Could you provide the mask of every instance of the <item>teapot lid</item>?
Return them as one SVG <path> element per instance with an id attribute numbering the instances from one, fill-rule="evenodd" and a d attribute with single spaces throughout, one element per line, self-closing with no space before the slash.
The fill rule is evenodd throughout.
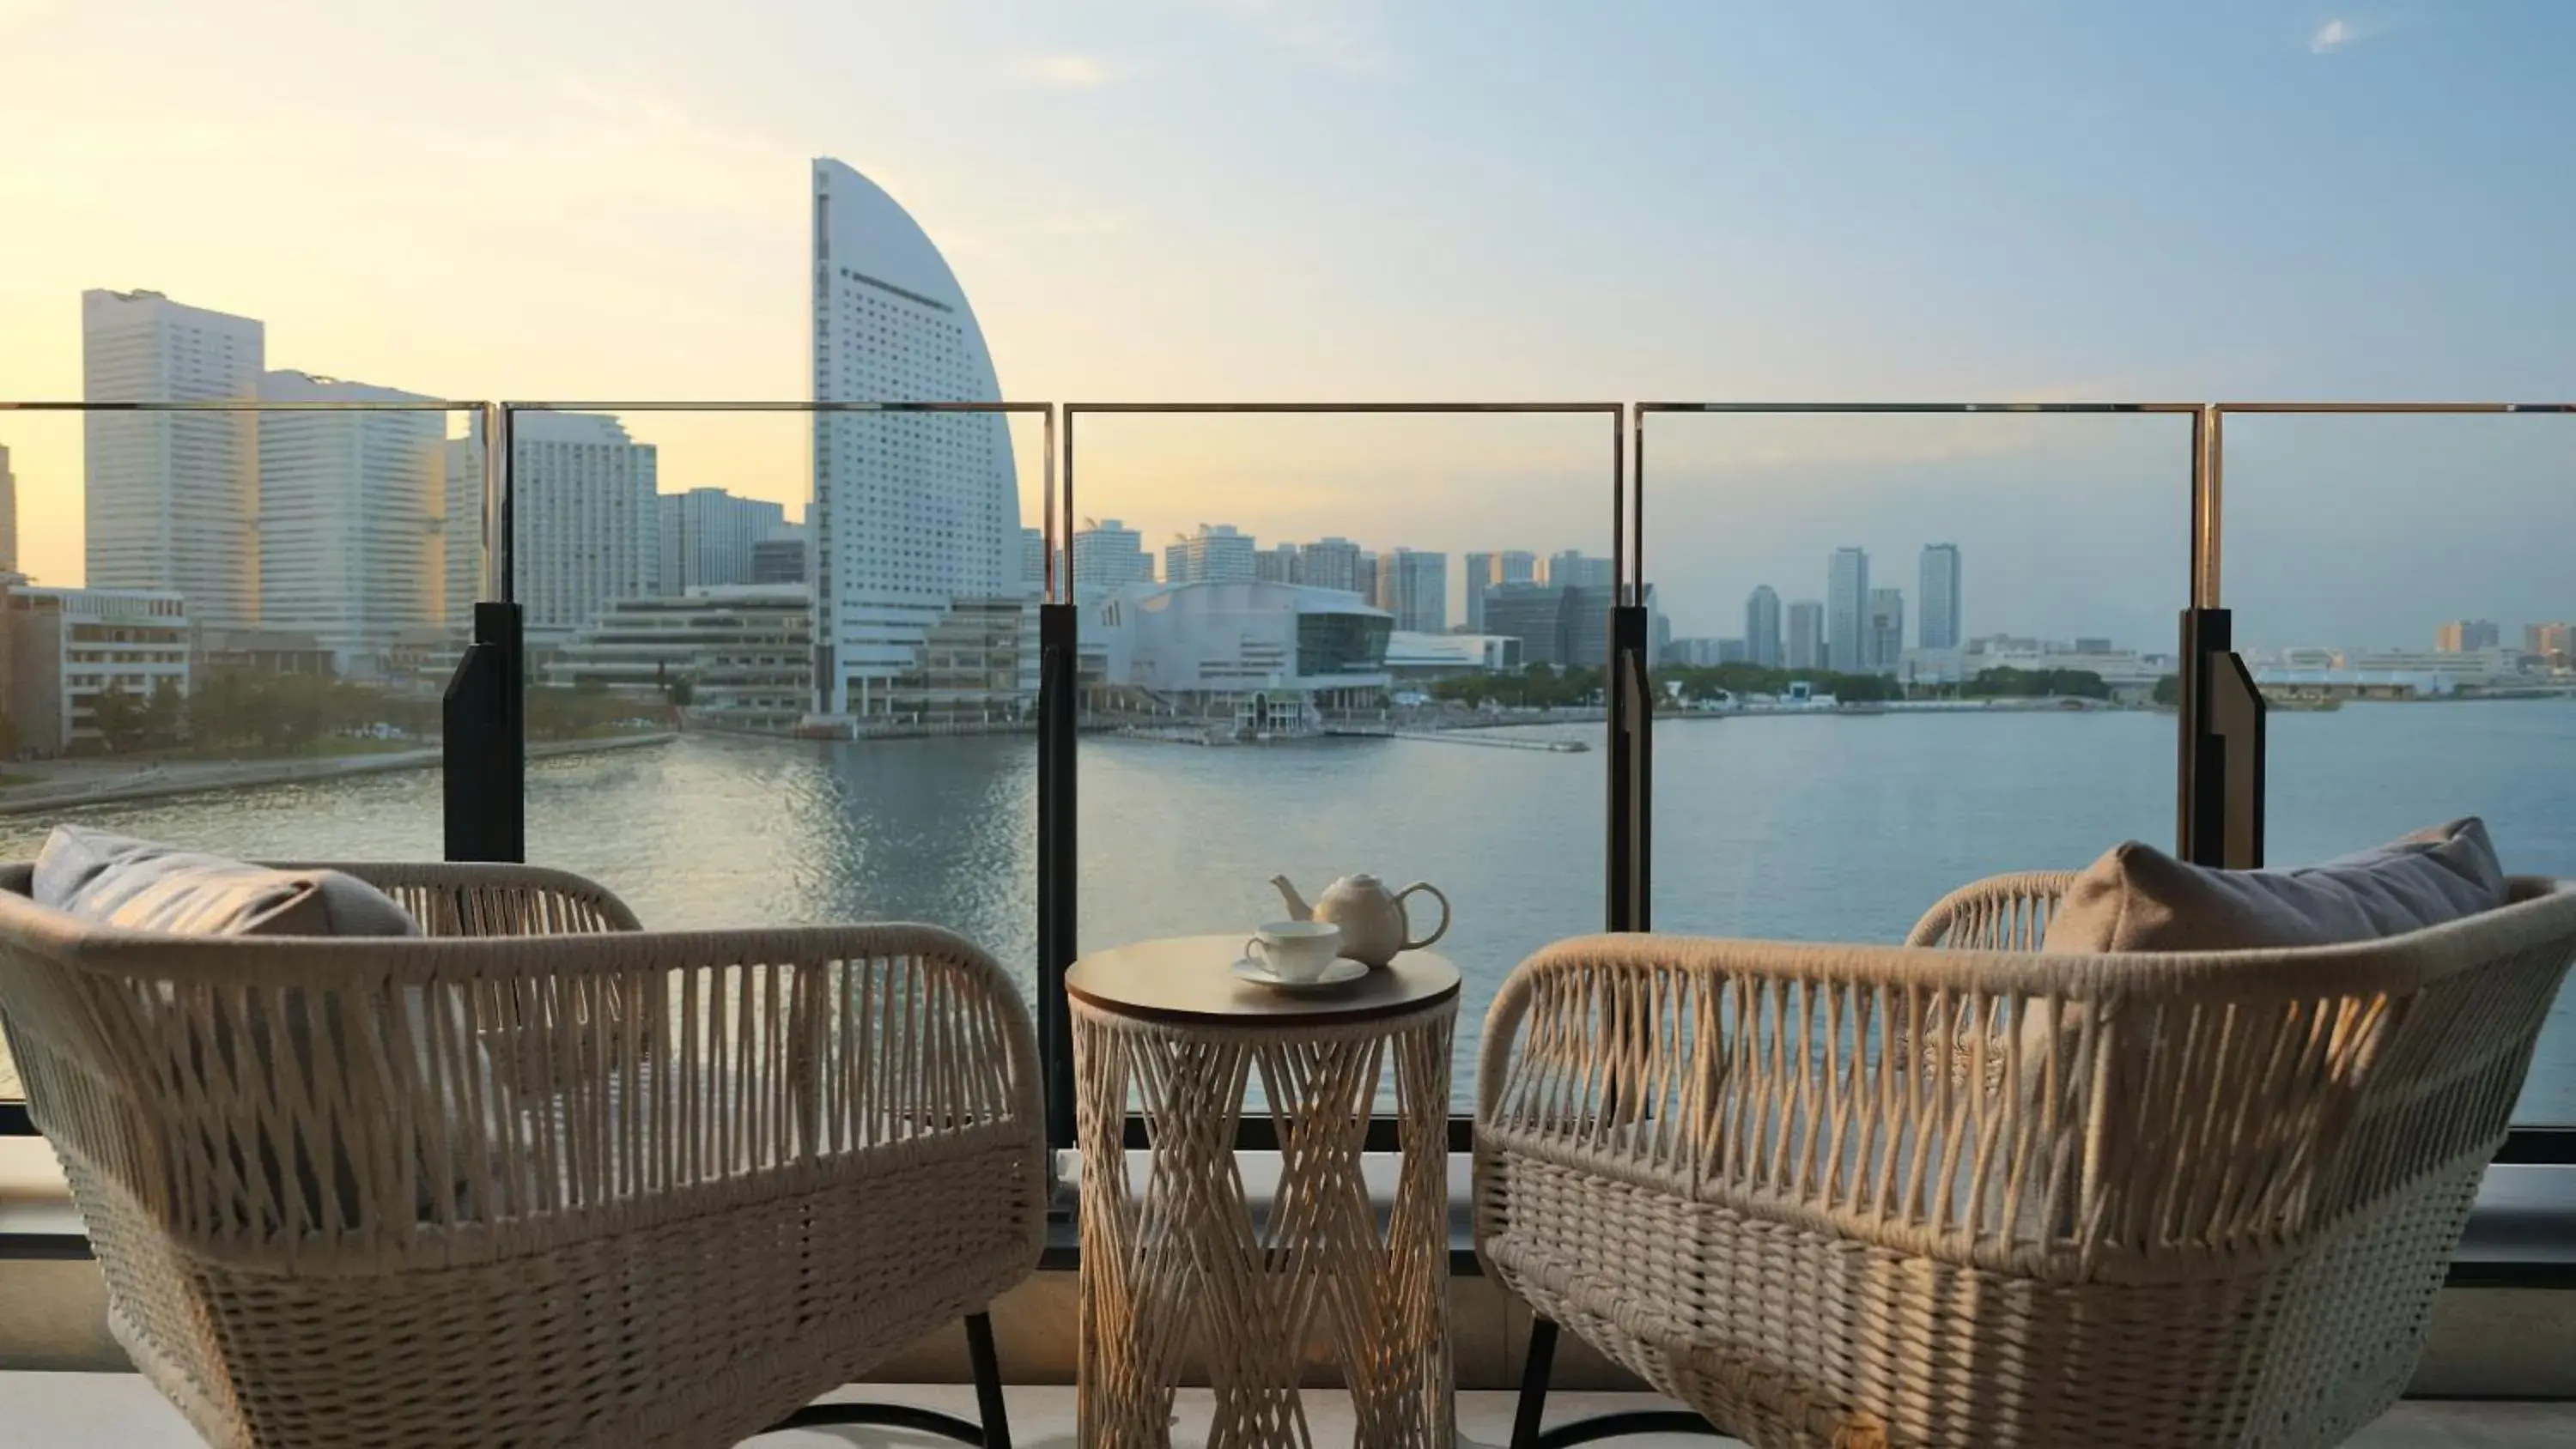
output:
<path id="1" fill-rule="evenodd" d="M 1377 878 L 1366 872 L 1354 872 L 1345 876 L 1335 884 L 1349 885 L 1357 887 L 1375 886 L 1379 884 Z"/>

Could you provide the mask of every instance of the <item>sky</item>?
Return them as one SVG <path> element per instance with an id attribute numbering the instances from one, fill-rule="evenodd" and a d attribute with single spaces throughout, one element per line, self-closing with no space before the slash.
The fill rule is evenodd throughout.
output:
<path id="1" fill-rule="evenodd" d="M 383 5 L 0 3 L 0 398 L 76 398 L 80 290 L 144 287 L 267 322 L 269 363 L 463 399 L 804 398 L 808 158 L 838 156 L 888 188 L 941 246 L 975 305 L 1008 395 L 1022 400 L 2307 399 L 2576 397 L 2576 166 L 2576 7 L 2556 3 L 1751 5 L 1152 0 L 938 6 L 790 1 Z M 2186 446 L 2177 427 L 1993 420 L 1651 421 L 1649 566 L 1682 633 L 1731 633 L 1752 584 L 1815 598 L 1832 545 L 1859 542 L 1910 596 L 1922 542 L 1962 544 L 1970 632 L 2104 633 L 2159 646 L 2182 599 Z M 2232 427 L 2228 597 L 2257 641 L 2427 644 L 2439 619 L 2576 617 L 2561 541 L 2576 536 L 2576 418 L 2437 425 L 2265 419 Z M 1592 419 L 1367 426 L 1086 422 L 1078 507 L 1168 533 L 1206 519 L 1276 538 L 1339 533 L 1382 546 L 1607 549 L 1607 430 Z M 802 435 L 786 420 L 652 418 L 665 488 L 712 485 L 802 504 Z M 0 416 L 17 461 L 28 567 L 49 580 L 79 577 L 76 427 Z"/>

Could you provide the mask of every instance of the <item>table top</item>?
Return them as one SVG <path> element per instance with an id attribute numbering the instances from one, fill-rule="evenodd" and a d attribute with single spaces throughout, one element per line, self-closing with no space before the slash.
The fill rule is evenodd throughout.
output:
<path id="1" fill-rule="evenodd" d="M 1183 1024 L 1196 1022 L 1234 1027 L 1338 1025 L 1406 1014 L 1457 995 L 1460 979 L 1456 966 L 1427 949 L 1407 951 L 1348 986 L 1312 993 L 1283 991 L 1240 980 L 1229 968 L 1242 954 L 1243 936 L 1228 935 L 1173 938 L 1136 943 L 1084 955 L 1073 964 L 1066 978 L 1067 992 L 1093 1008 L 1122 1015 Z"/>

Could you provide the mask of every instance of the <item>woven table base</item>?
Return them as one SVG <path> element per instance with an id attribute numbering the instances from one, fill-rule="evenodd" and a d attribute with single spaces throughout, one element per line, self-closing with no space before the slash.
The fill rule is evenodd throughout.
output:
<path id="1" fill-rule="evenodd" d="M 1446 1128 L 1454 995 L 1397 1016 L 1322 1027 L 1224 1026 L 1136 1020 L 1077 1000 L 1072 1004 L 1083 1160 L 1081 1442 L 1092 1449 L 1169 1445 L 1172 1399 L 1191 1345 L 1203 1344 L 1215 1405 L 1209 1449 L 1312 1443 L 1298 1391 L 1310 1331 L 1318 1327 L 1352 1395 L 1360 1443 L 1380 1449 L 1453 1445 L 1452 1371 L 1446 1335 Z M 1256 1074 L 1281 1142 L 1282 1180 L 1266 1214 L 1248 1203 L 1233 1150 L 1248 1085 Z M 1390 1066 L 1403 1163 L 1396 1199 L 1382 1228 L 1359 1170 L 1366 1126 Z M 1141 1192 L 1131 1187 L 1122 1142 L 1130 1102 L 1143 1114 L 1152 1154 Z"/>

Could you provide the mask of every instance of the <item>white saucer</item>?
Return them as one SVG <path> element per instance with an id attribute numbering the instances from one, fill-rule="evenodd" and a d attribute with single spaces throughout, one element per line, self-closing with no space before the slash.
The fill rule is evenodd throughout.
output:
<path id="1" fill-rule="evenodd" d="M 1249 959 L 1238 959 L 1232 966 L 1233 973 L 1242 980 L 1279 990 L 1293 992 L 1312 992 L 1332 989 L 1365 976 L 1371 969 L 1366 963 L 1344 956 L 1330 964 L 1321 975 L 1311 981 L 1293 982 L 1278 977 L 1268 967 Z"/>

